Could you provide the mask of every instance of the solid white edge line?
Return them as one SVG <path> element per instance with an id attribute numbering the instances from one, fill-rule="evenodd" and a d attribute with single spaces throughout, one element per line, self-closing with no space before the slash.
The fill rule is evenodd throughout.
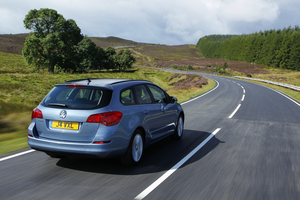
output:
<path id="1" fill-rule="evenodd" d="M 0 159 L 0 162 L 2 162 L 2 161 L 10 159 L 16 157 L 26 154 L 36 151 L 32 149 L 24 152 L 19 153 L 9 156 L 5 157 Z"/>
<path id="2" fill-rule="evenodd" d="M 181 105 L 183 105 L 190 102 L 202 97 L 210 93 L 216 89 L 218 88 L 219 84 L 219 82 L 215 80 L 213 80 L 217 83 L 216 87 L 209 91 L 197 97 L 191 99 L 180 104 Z"/>
<path id="3" fill-rule="evenodd" d="M 165 180 L 178 169 L 189 159 L 198 151 L 214 136 L 222 129 L 220 128 L 218 128 L 212 133 L 202 142 L 192 151 L 175 165 L 169 170 L 166 172 L 158 179 L 154 182 L 142 192 L 137 196 L 135 198 L 136 200 L 140 200 L 144 198 L 150 193 Z"/>
<path id="4" fill-rule="evenodd" d="M 279 94 L 285 97 L 297 105 L 300 106 L 300 104 L 296 101 L 287 95 L 275 89 L 262 85 L 255 83 L 253 84 L 255 84 L 266 88 L 278 93 Z"/>
<path id="5" fill-rule="evenodd" d="M 271 88 L 268 89 L 270 89 L 285 97 L 296 104 L 296 105 L 300 106 L 300 104 L 296 101 L 288 96 L 282 93 L 281 92 Z M 267 88 L 268 88 L 268 87 L 267 86 Z"/>
<path id="6" fill-rule="evenodd" d="M 241 104 L 239 104 L 232 114 L 227 118 L 232 118 L 238 110 L 240 108 Z"/>

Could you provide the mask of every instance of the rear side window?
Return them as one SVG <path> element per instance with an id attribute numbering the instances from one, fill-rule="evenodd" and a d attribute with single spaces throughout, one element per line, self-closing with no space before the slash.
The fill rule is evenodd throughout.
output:
<path id="1" fill-rule="evenodd" d="M 53 89 L 46 97 L 42 102 L 42 105 L 48 107 L 63 107 L 73 109 L 95 109 L 104 107 L 109 105 L 112 95 L 112 91 L 107 89 L 95 87 L 74 87 L 58 86 Z"/>
<path id="2" fill-rule="evenodd" d="M 127 89 L 122 92 L 121 93 L 121 103 L 124 105 L 134 105 L 135 103 L 133 92 L 131 88 Z"/>
<path id="3" fill-rule="evenodd" d="M 133 87 L 135 88 L 135 92 L 137 100 L 139 104 L 145 104 L 152 103 L 151 97 L 150 96 L 145 86 L 146 85 L 140 85 Z"/>

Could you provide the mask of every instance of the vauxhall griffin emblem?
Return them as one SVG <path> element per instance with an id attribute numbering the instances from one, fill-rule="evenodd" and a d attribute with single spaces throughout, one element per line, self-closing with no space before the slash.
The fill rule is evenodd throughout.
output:
<path id="1" fill-rule="evenodd" d="M 65 117 L 66 119 L 67 114 L 68 113 L 64 110 L 63 109 L 60 113 L 60 118 L 64 119 Z"/>

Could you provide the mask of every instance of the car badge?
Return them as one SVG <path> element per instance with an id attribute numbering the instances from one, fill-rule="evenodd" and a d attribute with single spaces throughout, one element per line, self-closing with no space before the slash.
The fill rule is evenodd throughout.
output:
<path id="1" fill-rule="evenodd" d="M 67 114 L 68 113 L 64 110 L 63 109 L 60 113 L 60 118 L 64 119 L 65 117 L 66 119 Z"/>

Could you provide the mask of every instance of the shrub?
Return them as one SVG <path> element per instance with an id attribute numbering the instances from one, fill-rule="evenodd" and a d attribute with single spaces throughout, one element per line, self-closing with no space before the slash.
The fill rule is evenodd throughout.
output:
<path id="1" fill-rule="evenodd" d="M 228 66 L 227 62 L 225 61 L 223 65 L 223 70 L 225 71 Z"/>
<path id="2" fill-rule="evenodd" d="M 207 79 L 201 76 L 189 74 L 188 73 L 184 79 L 180 79 L 177 81 L 168 84 L 171 86 L 175 86 L 174 90 L 175 89 L 187 89 L 193 87 L 197 87 L 201 88 L 202 86 L 208 84 L 208 83 Z M 182 76 L 179 74 L 174 74 L 169 80 L 169 81 L 176 77 L 176 78 L 180 78 Z"/>
<path id="3" fill-rule="evenodd" d="M 189 70 L 193 70 L 194 68 L 192 67 L 194 66 L 188 65 L 187 69 Z"/>
<path id="4" fill-rule="evenodd" d="M 222 72 L 222 68 L 219 64 L 216 68 L 216 72 L 218 73 L 222 73 L 223 71 Z"/>

